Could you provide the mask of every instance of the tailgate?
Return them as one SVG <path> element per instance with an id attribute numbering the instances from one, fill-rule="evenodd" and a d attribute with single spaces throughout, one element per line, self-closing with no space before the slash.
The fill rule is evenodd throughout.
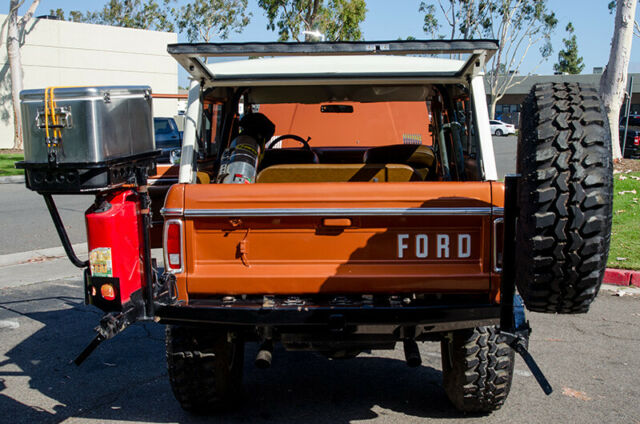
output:
<path id="1" fill-rule="evenodd" d="M 185 266 L 186 287 L 190 297 L 218 294 L 261 294 L 489 292 L 491 283 L 492 213 L 490 182 L 351 183 L 291 183 L 236 185 L 186 185 L 184 191 L 184 220 Z"/>

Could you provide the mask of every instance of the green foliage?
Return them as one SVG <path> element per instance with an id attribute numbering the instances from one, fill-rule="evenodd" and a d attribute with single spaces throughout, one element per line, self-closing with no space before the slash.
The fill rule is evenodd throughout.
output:
<path id="1" fill-rule="evenodd" d="M 359 40 L 363 38 L 360 26 L 367 12 L 365 0 L 259 0 L 258 4 L 265 11 L 268 21 L 267 29 L 275 31 L 277 29 L 280 41 L 294 40 L 300 41 L 303 36 L 306 41 L 312 41 L 312 35 L 303 33 L 306 31 L 319 31 L 328 41 L 349 40 Z"/>
<path id="2" fill-rule="evenodd" d="M 172 8 L 171 10 L 176 20 L 176 24 L 180 32 L 184 32 L 190 42 L 200 41 L 208 42 L 214 37 L 226 39 L 232 31 L 239 33 L 249 23 L 251 14 L 247 12 L 247 0 L 193 0 L 178 9 Z"/>
<path id="3" fill-rule="evenodd" d="M 611 244 L 607 267 L 631 269 L 640 269 L 640 255 L 636 254 L 640 251 L 640 218 L 640 182 L 632 177 L 640 177 L 640 172 L 614 174 L 614 191 Z"/>
<path id="4" fill-rule="evenodd" d="M 16 169 L 14 164 L 15 162 L 24 160 L 24 156 L 21 154 L 0 154 L 0 176 L 15 175 L 23 175 L 24 171 L 20 169 Z"/>
<path id="5" fill-rule="evenodd" d="M 466 39 L 483 38 L 489 38 L 501 41 L 500 51 L 496 56 L 501 57 L 500 52 L 514 54 L 518 49 L 511 47 L 526 46 L 527 41 L 543 41 L 540 50 L 541 54 L 545 59 L 552 54 L 552 47 L 550 41 L 550 35 L 557 25 L 557 19 L 554 13 L 547 9 L 547 0 L 438 0 L 434 1 L 422 1 L 418 10 L 425 14 L 423 30 L 434 38 Z M 516 65 L 518 61 L 507 63 L 508 70 L 514 70 L 512 65 Z"/>
<path id="6" fill-rule="evenodd" d="M 64 12 L 62 9 L 58 8 L 59 9 L 50 9 L 49 15 L 51 16 L 55 16 L 59 19 L 61 20 L 65 20 Z"/>
<path id="7" fill-rule="evenodd" d="M 247 12 L 247 0 L 192 0 L 180 7 L 176 6 L 177 0 L 108 0 L 102 9 L 84 13 L 72 10 L 66 19 L 72 21 L 162 31 L 173 31 L 177 30 L 185 34 L 190 42 L 200 41 L 208 42 L 215 38 L 226 39 L 232 31 L 239 32 L 248 24 L 251 14 Z M 51 11 L 63 19 L 65 18 L 62 10 Z"/>
<path id="8" fill-rule="evenodd" d="M 558 54 L 558 63 L 554 64 L 554 71 L 559 72 L 563 72 L 571 74 L 580 74 L 584 68 L 583 58 L 578 55 L 577 39 L 574 33 L 573 25 L 570 22 L 565 29 L 571 37 L 563 39 L 564 49 L 560 50 Z"/>
<path id="9" fill-rule="evenodd" d="M 430 34 L 432 38 L 469 39 L 473 38 L 479 34 L 479 32 L 490 27 L 492 22 L 489 17 L 489 12 L 495 8 L 495 1 L 487 0 L 481 0 L 477 1 L 471 0 L 438 0 L 438 9 L 433 3 L 433 1 L 422 1 L 419 8 L 420 12 L 424 13 L 424 18 L 423 29 L 425 33 Z M 443 27 L 438 18 L 439 13 L 446 23 L 446 26 L 450 32 L 445 35 L 440 33 Z"/>
<path id="10" fill-rule="evenodd" d="M 76 22 L 83 22 L 114 26 L 162 31 L 174 31 L 175 27 L 168 13 L 168 6 L 171 0 L 163 0 L 162 6 L 155 0 L 109 0 L 102 9 L 94 12 L 88 12 L 84 14 L 78 11 L 71 11 L 69 15 L 69 20 Z"/>
<path id="11" fill-rule="evenodd" d="M 467 39 L 487 38 L 498 40 L 498 50 L 485 66 L 486 80 L 489 87 L 488 94 L 490 98 L 490 117 L 493 118 L 496 103 L 503 97 L 507 90 L 521 82 L 515 78 L 525 57 L 533 46 L 539 46 L 540 55 L 543 61 L 552 54 L 551 35 L 557 25 L 557 19 L 554 13 L 547 8 L 547 0 L 426 0 L 421 2 L 419 11 L 425 14 L 423 30 L 434 38 Z"/>
<path id="12" fill-rule="evenodd" d="M 80 11 L 74 10 L 69 12 L 69 16 L 67 20 L 75 22 L 86 22 L 84 15 Z"/>

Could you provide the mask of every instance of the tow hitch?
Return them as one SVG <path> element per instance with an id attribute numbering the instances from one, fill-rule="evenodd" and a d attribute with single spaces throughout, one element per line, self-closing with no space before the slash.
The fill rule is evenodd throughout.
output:
<path id="1" fill-rule="evenodd" d="M 550 384 L 528 350 L 528 342 L 531 329 L 525 318 L 524 305 L 520 296 L 515 294 L 515 277 L 516 219 L 518 214 L 517 197 L 517 188 L 520 175 L 505 176 L 505 193 L 503 263 L 500 288 L 501 296 L 500 333 L 503 340 L 511 346 L 522 358 L 546 395 L 550 395 L 553 390 Z"/>
<path id="2" fill-rule="evenodd" d="M 136 321 L 137 309 L 139 308 L 133 308 L 127 312 L 117 313 L 111 312 L 104 315 L 101 319 L 99 324 L 94 330 L 98 333 L 91 342 L 85 348 L 73 361 L 77 366 L 81 365 L 94 350 L 104 341 L 113 337 L 121 332 L 128 326 Z"/>

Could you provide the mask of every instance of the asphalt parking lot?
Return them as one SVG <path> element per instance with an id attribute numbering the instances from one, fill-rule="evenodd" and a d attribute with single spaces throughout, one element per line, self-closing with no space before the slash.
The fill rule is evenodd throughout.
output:
<path id="1" fill-rule="evenodd" d="M 215 416 L 193 416 L 182 411 L 171 393 L 164 361 L 164 334 L 162 325 L 150 323 L 136 324 L 114 339 L 104 342 L 80 368 L 68 363 L 92 337 L 92 330 L 100 316 L 99 310 L 83 305 L 81 283 L 76 278 L 0 290 L 0 423 L 93 423 L 97 422 L 188 423 L 212 422 L 335 423 L 367 422 L 386 423 L 428 422 L 535 423 L 545 422 L 616 423 L 640 423 L 638 352 L 640 345 L 640 297 L 629 294 L 621 297 L 603 290 L 588 315 L 559 316 L 535 314 L 529 316 L 533 329 L 531 350 L 556 390 L 549 398 L 543 394 L 521 359 L 517 359 L 511 394 L 504 407 L 490 416 L 465 416 L 456 412 L 446 398 L 442 388 L 439 344 L 421 343 L 422 366 L 416 369 L 406 367 L 401 349 L 363 353 L 357 359 L 331 361 L 314 353 L 275 351 L 273 368 L 258 371 L 253 365 L 255 346 L 249 346 L 245 358 L 245 402 L 238 410 Z"/>
<path id="2" fill-rule="evenodd" d="M 362 422 L 393 423 L 431 422 L 462 423 L 538 423 L 542 422 L 623 423 L 640 424 L 640 372 L 637 365 L 640 346 L 640 290 L 603 290 L 588 315 L 561 316 L 529 314 L 532 327 L 531 351 L 556 391 L 545 397 L 521 359 L 517 359 L 511 395 L 502 409 L 489 416 L 460 415 L 450 404 L 442 388 L 439 344 L 420 344 L 423 365 L 415 370 L 406 366 L 401 346 L 391 351 L 367 351 L 354 360 L 332 361 L 314 353 L 275 351 L 273 367 L 261 371 L 252 366 L 257 347 L 249 345 L 245 354 L 244 403 L 239 409 L 215 416 L 196 416 L 185 413 L 174 399 L 168 381 L 164 357 L 164 326 L 152 323 L 136 323 L 116 338 L 103 343 L 81 367 L 69 363 L 91 339 L 102 312 L 83 303 L 80 272 L 64 259 L 46 259 L 3 267 L 0 261 L 0 423 L 199 423 L 203 422 L 342 423 Z M 0 237 L 4 249 L 0 255 L 60 245 L 41 198 L 19 185 L 0 185 L 0 194 L 13 201 L 0 205 L 3 218 Z M 91 199 L 67 197 L 59 202 L 74 243 L 84 241 L 82 213 Z M 515 137 L 494 137 L 499 176 L 515 171 Z M 19 280 L 33 271 L 40 278 Z M 20 280 L 18 284 L 2 283 Z"/>

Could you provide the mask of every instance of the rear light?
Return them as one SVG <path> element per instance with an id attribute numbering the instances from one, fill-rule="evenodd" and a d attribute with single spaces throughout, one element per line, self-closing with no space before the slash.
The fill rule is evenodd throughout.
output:
<path id="1" fill-rule="evenodd" d="M 504 218 L 500 217 L 501 218 L 495 218 L 493 222 L 493 253 L 492 257 L 493 267 L 493 271 L 496 273 L 502 273 L 502 264 L 504 224 Z"/>
<path id="2" fill-rule="evenodd" d="M 640 135 L 636 135 L 634 138 L 634 140 L 633 144 L 636 146 L 640 145 Z"/>
<path id="3" fill-rule="evenodd" d="M 183 271 L 183 233 L 182 229 L 183 225 L 182 220 L 172 219 L 165 222 L 164 235 L 164 254 L 165 270 L 174 273 L 179 273 Z"/>
<path id="4" fill-rule="evenodd" d="M 115 300 L 116 296 L 116 292 L 112 284 L 103 284 L 100 289 L 101 295 L 104 299 L 108 301 L 112 301 Z"/>

